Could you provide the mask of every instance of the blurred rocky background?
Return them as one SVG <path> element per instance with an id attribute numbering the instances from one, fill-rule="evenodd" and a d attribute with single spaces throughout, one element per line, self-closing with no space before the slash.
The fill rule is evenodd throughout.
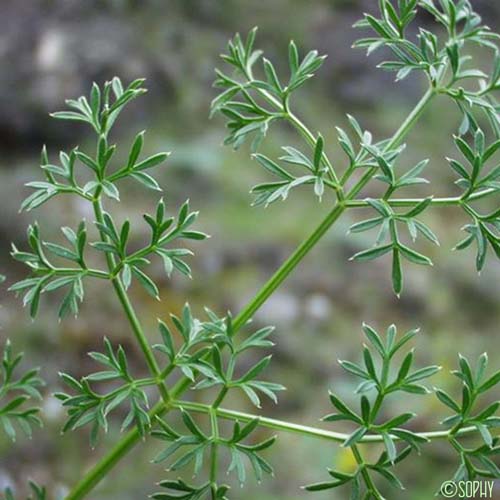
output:
<path id="1" fill-rule="evenodd" d="M 302 52 L 315 48 L 329 56 L 319 75 L 296 96 L 293 105 L 313 130 L 321 130 L 339 167 L 345 163 L 335 142 L 334 125 L 346 126 L 347 111 L 380 138 L 390 136 L 423 91 L 424 82 L 416 77 L 395 85 L 392 75 L 374 69 L 378 59 L 350 49 L 357 35 L 351 27 L 363 11 L 375 8 L 375 0 L 269 0 L 261 2 L 246 0 L 1 0 L 0 5 L 0 269 L 11 283 L 23 277 L 26 270 L 9 259 L 10 241 L 25 247 L 25 228 L 36 216 L 48 238 L 58 239 L 60 226 L 91 215 L 86 207 L 68 198 L 51 202 L 34 214 L 18 214 L 18 208 L 27 191 L 22 184 L 39 177 L 38 156 L 43 143 L 53 155 L 76 144 L 93 148 L 87 128 L 49 119 L 48 113 L 63 108 L 65 99 L 86 93 L 93 81 L 102 82 L 118 74 L 124 81 L 146 76 L 149 93 L 129 108 L 114 138 L 126 148 L 136 133 L 147 127 L 147 151 L 172 150 L 174 154 L 158 177 L 170 207 L 175 208 L 187 197 L 201 214 L 199 226 L 213 237 L 196 247 L 192 282 L 178 276 L 165 281 L 157 268 L 163 301 L 157 304 L 136 287 L 131 291 L 151 338 L 155 340 L 155 319 L 179 311 L 187 300 L 200 315 L 205 305 L 222 314 L 229 309 L 236 314 L 330 208 L 329 198 L 320 204 L 307 192 L 294 194 L 286 204 L 277 204 L 265 210 L 250 208 L 249 187 L 267 177 L 250 159 L 247 149 L 235 153 L 221 145 L 224 135 L 222 121 L 208 119 L 209 104 L 215 93 L 211 86 L 219 56 L 229 36 L 259 26 L 258 46 L 284 71 L 288 39 L 294 38 Z M 449 209 L 428 211 L 427 221 L 441 237 L 441 249 L 426 248 L 436 264 L 432 270 L 406 266 L 406 291 L 399 301 L 390 292 L 389 261 L 368 264 L 349 263 L 347 258 L 369 240 L 346 236 L 346 229 L 364 213 L 355 211 L 338 223 L 254 318 L 257 325 L 273 324 L 277 326 L 274 362 L 267 376 L 288 386 L 278 407 L 266 404 L 262 413 L 297 422 L 316 424 L 328 410 L 327 390 L 333 387 L 349 400 L 355 381 L 342 373 L 336 359 L 359 359 L 362 319 L 381 330 L 393 322 L 402 330 L 421 325 L 423 335 L 417 340 L 418 363 L 437 363 L 445 368 L 434 382 L 456 394 L 458 387 L 449 375 L 460 352 L 473 358 L 488 349 L 493 368 L 500 363 L 498 288 L 500 265 L 492 259 L 481 277 L 475 272 L 472 252 L 453 253 L 449 251 L 460 238 L 464 215 Z M 22 493 L 27 478 L 34 478 L 54 491 L 65 491 L 120 437 L 115 430 L 92 452 L 86 431 L 59 436 L 63 415 L 59 404 L 48 395 L 59 389 L 58 371 L 65 370 L 80 377 L 95 369 L 85 352 L 100 349 L 104 334 L 124 345 L 138 373 L 145 367 L 113 295 L 99 283 L 89 287 L 80 318 L 57 323 L 55 299 L 45 299 L 40 317 L 32 323 L 16 298 L 1 289 L 0 336 L 27 353 L 26 365 L 40 365 L 48 384 L 43 411 L 46 429 L 14 444 L 0 439 L 0 487 L 11 483 Z M 234 490 L 234 498 L 268 500 L 305 498 L 300 485 L 324 478 L 325 466 L 353 467 L 351 456 L 341 448 L 283 433 L 270 458 L 276 469 L 276 479 Z M 439 101 L 430 108 L 412 134 L 406 159 L 408 166 L 429 157 L 434 194 L 450 196 L 457 192 L 445 156 L 454 154 L 451 136 L 460 121 L 454 106 Z M 148 464 L 159 445 L 150 441 L 140 444 L 89 497 L 93 500 L 145 498 L 154 491 L 154 483 L 167 475 L 162 466 Z M 400 470 L 408 489 L 403 493 L 387 492 L 388 498 L 428 500 L 452 471 L 456 460 L 449 447 L 435 444 Z M 123 196 L 124 204 L 110 206 L 119 220 L 129 216 L 140 223 L 140 214 L 153 208 L 158 196 L 131 185 Z M 432 396 L 412 402 L 393 400 L 394 411 L 418 405 L 419 416 L 415 429 L 437 428 L 445 413 Z M 288 127 L 277 128 L 270 134 L 263 149 L 274 153 L 281 146 L 301 143 Z M 484 0 L 472 1 L 493 29 L 499 30 L 500 3 Z M 345 499 L 345 490 L 314 498 Z"/>

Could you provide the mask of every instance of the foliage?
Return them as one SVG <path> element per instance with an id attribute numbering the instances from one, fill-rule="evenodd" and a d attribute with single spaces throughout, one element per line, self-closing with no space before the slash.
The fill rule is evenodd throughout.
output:
<path id="1" fill-rule="evenodd" d="M 496 415 L 500 406 L 500 401 L 495 401 L 483 409 L 477 408 L 477 399 L 495 388 L 500 382 L 500 371 L 488 377 L 485 375 L 488 363 L 488 357 L 486 352 L 479 357 L 475 373 L 473 371 L 468 360 L 464 356 L 459 356 L 459 369 L 452 372 L 461 382 L 462 388 L 462 401 L 459 403 L 443 390 L 437 390 L 436 395 L 441 402 L 455 413 L 443 420 L 442 424 L 451 427 L 449 440 L 459 455 L 460 465 L 454 476 L 455 481 L 480 477 L 495 478 L 499 477 L 500 471 L 492 459 L 499 453 L 498 438 L 491 435 L 490 429 L 500 427 L 500 418 Z M 459 438 L 461 431 L 468 426 L 475 427 L 485 444 L 471 448 L 467 448 L 460 443 Z M 475 462 L 479 463 L 478 467 Z"/>
<path id="2" fill-rule="evenodd" d="M 37 427 L 43 425 L 38 415 L 40 409 L 35 406 L 29 406 L 33 399 L 41 399 L 40 387 L 43 386 L 43 382 L 38 375 L 39 370 L 36 368 L 30 369 L 19 375 L 19 366 L 23 358 L 23 353 L 13 354 L 11 343 L 7 340 L 4 347 L 0 375 L 0 422 L 4 431 L 12 441 L 16 441 L 16 426 L 24 432 L 27 436 L 31 437 L 33 427 Z"/>
<path id="3" fill-rule="evenodd" d="M 30 480 L 29 485 L 32 493 L 27 500 L 47 500 L 47 492 L 45 488 L 38 485 L 34 482 Z M 5 500 L 15 500 L 14 494 L 10 488 L 5 489 Z"/>
<path id="4" fill-rule="evenodd" d="M 107 418 L 110 412 L 116 409 L 126 401 L 129 406 L 129 411 L 122 424 L 122 431 L 134 422 L 143 437 L 150 427 L 150 419 L 147 412 L 149 406 L 148 397 L 142 388 L 155 383 L 148 379 L 136 380 L 130 373 L 124 349 L 120 345 L 115 353 L 109 340 L 104 338 L 106 353 L 92 352 L 88 355 L 98 363 L 103 365 L 106 369 L 87 376 L 78 381 L 68 374 L 62 373 L 61 377 L 66 384 L 77 393 L 73 396 L 63 393 L 55 395 L 62 401 L 63 406 L 67 408 L 69 417 L 62 431 L 77 429 L 87 424 L 92 424 L 90 439 L 92 447 L 96 447 L 99 430 L 107 432 L 108 428 Z M 108 382 L 109 381 L 117 381 L 122 385 L 103 395 L 96 392 L 91 387 L 92 383 Z"/>
<path id="5" fill-rule="evenodd" d="M 423 72 L 429 85 L 426 93 L 392 137 L 377 139 L 352 116 L 348 116 L 351 133 L 337 127 L 339 143 L 348 160 L 344 168 L 328 159 L 330 147 L 322 134 L 312 132 L 291 109 L 293 94 L 319 70 L 325 58 L 312 50 L 302 58 L 294 41 L 288 45 L 288 76 L 279 75 L 275 66 L 255 47 L 256 29 L 244 39 L 236 34 L 223 58 L 231 71 L 217 71 L 216 87 L 222 90 L 212 103 L 212 115 L 220 114 L 228 121 L 226 143 L 236 148 L 251 140 L 252 159 L 276 178 L 253 187 L 254 205 L 266 205 L 285 199 L 299 186 L 311 186 L 316 197 L 332 204 L 329 214 L 238 315 L 220 316 L 206 308 L 206 320 L 197 319 L 187 304 L 180 315 L 159 323 L 160 342 L 151 346 L 127 291 L 134 280 L 158 300 L 161 288 L 145 270 L 153 256 L 160 257 L 167 277 L 175 270 L 190 278 L 192 272 L 184 259 L 192 253 L 179 240 L 204 240 L 207 235 L 191 228 L 198 217 L 186 201 L 175 216 L 167 216 L 164 200 L 159 200 L 154 214 L 143 216 L 151 231 L 150 243 L 130 252 L 134 228 L 129 220 L 119 224 L 106 205 L 122 201 L 118 184 L 124 179 L 137 181 L 154 192 L 162 189 L 149 172 L 169 158 L 165 151 L 143 158 L 144 132 L 136 134 L 124 166 L 113 167 L 116 146 L 111 143 L 110 131 L 127 104 L 146 92 L 141 79 L 124 87 L 119 79 L 93 86 L 89 96 L 67 101 L 70 110 L 53 113 L 54 118 L 87 124 L 96 135 L 95 153 L 86 153 L 77 147 L 59 155 L 59 165 L 52 164 L 44 147 L 40 164 L 46 180 L 27 184 L 34 191 L 22 205 L 29 212 L 58 195 L 71 194 L 91 204 L 96 222 L 62 228 L 65 244 L 45 241 L 37 224 L 28 227 L 28 251 L 13 247 L 12 256 L 28 266 L 30 277 L 12 286 L 35 318 L 43 294 L 66 288 L 58 317 L 77 312 L 83 300 L 86 280 L 94 278 L 111 284 L 143 356 L 145 373 L 132 374 L 124 349 L 104 339 L 104 352 L 90 352 L 91 358 L 104 369 L 82 377 L 60 374 L 71 393 L 57 394 L 68 414 L 64 432 L 89 425 L 91 446 L 96 446 L 100 432 L 112 425 L 112 416 L 126 408 L 121 429 L 132 427 L 131 432 L 90 470 L 66 498 L 77 500 L 89 493 L 139 438 L 148 439 L 151 435 L 167 443 L 153 462 L 169 462 L 171 473 L 193 464 L 195 475 L 203 476 L 197 485 L 170 477 L 159 484 L 163 491 L 152 494 L 155 499 L 228 499 L 229 486 L 219 479 L 225 455 L 230 457 L 228 472 L 235 472 L 239 482 L 245 483 L 249 463 L 258 480 L 274 471 L 262 453 L 276 442 L 274 436 L 261 440 L 256 430 L 265 427 L 339 442 L 350 449 L 358 465 L 354 474 L 329 469 L 330 480 L 305 487 L 313 492 L 350 484 L 352 499 L 382 499 L 378 478 L 402 489 L 394 466 L 430 440 L 446 439 L 458 453 L 460 465 L 454 479 L 500 476 L 492 457 L 499 451 L 498 440 L 489 430 L 499 425 L 498 401 L 483 408 L 477 405 L 479 397 L 500 383 L 499 373 L 486 377 L 487 355 L 482 355 L 474 373 L 465 357 L 459 357 L 459 370 L 454 373 L 462 383 L 461 403 L 438 388 L 436 395 L 454 414 L 444 420 L 447 431 L 415 432 L 409 424 L 415 416 L 407 411 L 384 420 L 381 412 L 386 399 L 396 394 L 425 395 L 431 393 L 421 382 L 440 370 L 436 365 L 413 369 L 414 351 L 402 352 L 417 331 L 413 329 L 398 338 L 395 325 L 388 328 L 385 339 L 371 326 L 362 326 L 369 345 L 363 347 L 361 364 L 342 360 L 342 368 L 359 379 L 359 410 L 353 410 L 333 391 L 329 397 L 336 412 L 324 418 L 326 422 L 348 421 L 354 427 L 348 435 L 222 408 L 229 392 L 239 390 L 259 409 L 262 395 L 276 402 L 283 385 L 260 379 L 272 356 L 245 358 L 249 351 L 271 348 L 272 327 L 258 328 L 238 339 L 236 334 L 247 328 L 253 315 L 346 211 L 362 208 L 374 211 L 375 216 L 353 224 L 351 234 L 379 228 L 374 247 L 355 253 L 353 260 L 370 261 L 391 253 L 393 289 L 398 296 L 403 292 L 403 259 L 424 266 L 432 262 L 415 244 L 418 235 L 436 245 L 438 238 L 421 218 L 434 207 L 459 207 L 472 221 L 464 227 L 468 237 L 456 246 L 458 250 L 477 245 L 476 268 L 484 269 L 488 248 L 500 257 L 500 222 L 498 205 L 485 209 L 477 202 L 498 203 L 498 167 L 492 165 L 500 144 L 499 108 L 492 93 L 499 89 L 500 59 L 496 42 L 499 36 L 484 26 L 468 0 L 379 0 L 379 17 L 367 14 L 356 26 L 372 33 L 355 44 L 371 53 L 382 48 L 394 58 L 381 64 L 382 69 L 396 72 L 396 81 Z M 417 185 L 433 186 L 421 175 L 428 163 L 425 158 L 402 172 L 406 137 L 431 101 L 441 95 L 457 103 L 461 124 L 454 142 L 467 163 L 449 159 L 450 165 L 459 176 L 460 196 L 438 197 L 432 192 L 422 198 L 400 198 L 393 195 Z M 15 417 L 21 426 L 38 422 L 34 410 L 16 411 L 31 396 L 36 396 L 39 383 L 35 369 L 14 383 L 11 375 L 20 358 L 11 356 L 9 346 L 5 347 L 3 392 L 21 391 L 4 405 L 3 423 Z M 283 146 L 284 154 L 275 160 L 257 151 L 271 126 L 280 120 L 292 125 L 309 147 Z M 468 48 L 478 46 L 492 56 L 493 69 L 489 75 L 476 68 Z M 415 26 L 419 12 L 433 15 L 438 25 L 435 33 Z M 374 462 L 363 457 L 362 447 L 381 442 L 385 449 Z M 201 391 L 208 404 L 180 398 L 186 390 Z M 372 183 L 382 193 L 368 198 L 359 194 Z M 482 441 L 466 447 L 461 437 L 468 434 Z M 39 500 L 46 497 L 46 491 L 32 484 L 33 495 Z M 230 434 L 219 425 L 222 418 L 234 422 Z M 184 427 L 179 431 L 174 415 L 180 416 Z M 150 410 L 153 393 L 158 401 Z M 9 422 L 5 430 L 12 435 Z"/>

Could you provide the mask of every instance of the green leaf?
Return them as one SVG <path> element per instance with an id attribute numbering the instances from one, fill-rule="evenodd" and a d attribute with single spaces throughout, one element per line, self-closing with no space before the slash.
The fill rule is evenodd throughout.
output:
<path id="1" fill-rule="evenodd" d="M 321 166 L 323 155 L 324 145 L 324 141 L 323 136 L 319 135 L 316 141 L 316 143 L 314 151 L 314 168 L 316 173 L 319 173 Z"/>
<path id="2" fill-rule="evenodd" d="M 399 297 L 402 291 L 403 287 L 403 279 L 401 263 L 400 254 L 400 250 L 397 248 L 393 248 L 392 272 L 392 281 L 394 293 Z M 392 248 L 392 245 L 387 245 L 391 248 Z"/>
<path id="3" fill-rule="evenodd" d="M 135 172 L 130 176 L 142 184 L 149 189 L 151 189 L 157 191 L 162 191 L 162 190 L 158 183 L 154 178 L 147 174 L 143 172 Z"/>
<path id="4" fill-rule="evenodd" d="M 159 300 L 159 292 L 158 288 L 151 278 L 150 278 L 138 268 L 134 266 L 130 269 L 132 269 L 132 273 L 151 296 Z"/>
<path id="5" fill-rule="evenodd" d="M 144 137 L 145 131 L 141 131 L 143 132 L 138 133 L 135 138 L 129 154 L 127 166 L 127 170 L 132 170 L 137 161 L 138 158 L 142 150 L 144 142 Z"/>
<path id="6" fill-rule="evenodd" d="M 238 383 L 243 383 L 248 382 L 255 379 L 269 364 L 271 360 L 272 356 L 271 355 L 266 357 L 261 360 L 245 373 L 238 381 Z"/>
<path id="7" fill-rule="evenodd" d="M 149 157 L 139 163 L 134 165 L 133 169 L 134 173 L 140 172 L 148 169 L 153 168 L 165 162 L 165 160 L 169 157 L 170 153 L 165 152 L 163 153 L 159 153 Z"/>
<path id="8" fill-rule="evenodd" d="M 365 323 L 363 323 L 363 330 L 367 338 L 370 342 L 376 349 L 378 351 L 382 358 L 384 358 L 386 354 L 386 351 L 383 343 L 378 333 L 371 327 Z"/>
<path id="9" fill-rule="evenodd" d="M 388 456 L 389 459 L 391 463 L 394 463 L 395 459 L 396 459 L 397 453 L 396 447 L 393 440 L 388 433 L 383 433 L 382 435 L 384 443 Z"/>
<path id="10" fill-rule="evenodd" d="M 370 261 L 378 258 L 390 252 L 393 248 L 392 243 L 387 245 L 381 246 L 376 247 L 356 253 L 355 255 L 350 258 L 350 260 L 357 260 L 362 262 L 366 261 Z"/>
<path id="11" fill-rule="evenodd" d="M 294 177 L 287 172 L 277 164 L 265 156 L 260 154 L 254 154 L 253 156 L 257 161 L 261 165 L 270 172 L 279 177 L 288 180 L 294 180 Z"/>
<path id="12" fill-rule="evenodd" d="M 500 383 L 500 371 L 499 371 L 493 375 L 489 378 L 479 387 L 478 388 L 478 392 L 481 393 L 486 392 Z"/>
<path id="13" fill-rule="evenodd" d="M 360 441 L 364 436 L 367 432 L 367 429 L 364 427 L 360 427 L 348 436 L 348 438 L 343 442 L 342 446 L 345 447 L 350 447 L 354 445 Z"/>

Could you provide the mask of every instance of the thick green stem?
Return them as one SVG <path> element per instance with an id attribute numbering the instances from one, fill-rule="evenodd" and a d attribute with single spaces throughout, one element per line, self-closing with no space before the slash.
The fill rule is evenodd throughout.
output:
<path id="1" fill-rule="evenodd" d="M 236 330 L 244 326 L 247 322 L 276 289 L 281 285 L 293 270 L 337 220 L 347 208 L 346 201 L 352 200 L 365 186 L 375 174 L 377 169 L 369 169 L 348 193 L 345 200 L 339 201 L 325 218 L 313 232 L 297 249 L 262 288 L 255 297 L 235 319 L 234 326 Z M 133 446 L 139 439 L 139 433 L 134 429 L 121 441 L 89 472 L 68 496 L 66 500 L 79 500 L 92 490 L 109 471 Z M 398 145 L 410 130 L 434 95 L 434 91 L 432 89 L 427 92 L 395 134 L 388 146 L 389 149 Z M 175 388 L 170 391 L 170 398 L 175 399 L 190 386 L 191 381 L 187 379 L 182 379 Z M 166 413 L 170 408 L 170 403 L 160 410 L 156 407 L 151 411 L 151 415 L 156 416 Z"/>
<path id="2" fill-rule="evenodd" d="M 299 246 L 277 271 L 264 285 L 255 296 L 252 300 L 238 315 L 234 321 L 234 328 L 237 330 L 244 326 L 247 322 L 262 305 L 286 279 L 302 260 L 338 219 L 342 215 L 344 208 L 341 204 L 336 204 L 335 206 L 307 239 L 302 243 Z"/>

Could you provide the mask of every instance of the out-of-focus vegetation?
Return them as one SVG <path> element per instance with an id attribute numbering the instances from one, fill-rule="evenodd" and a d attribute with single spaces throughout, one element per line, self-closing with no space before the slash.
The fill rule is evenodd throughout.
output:
<path id="1" fill-rule="evenodd" d="M 0 8 L 0 149 L 0 194 L 2 202 L 0 225 L 0 269 L 11 283 L 23 276 L 24 270 L 9 258 L 10 240 L 23 247 L 28 218 L 17 210 L 26 193 L 23 183 L 33 178 L 43 143 L 53 149 L 91 141 L 84 127 L 68 127 L 47 117 L 49 112 L 62 108 L 64 98 L 83 94 L 93 80 L 101 82 L 117 74 L 126 81 L 145 75 L 150 95 L 133 104 L 118 132 L 125 143 L 147 125 L 150 132 L 146 146 L 149 151 L 168 150 L 175 152 L 158 178 L 167 198 L 178 204 L 187 197 L 201 213 L 199 226 L 212 235 L 192 261 L 194 278 L 191 282 L 177 275 L 168 282 L 157 269 L 163 302 L 154 301 L 137 287 L 131 290 L 152 339 L 156 334 L 156 319 L 178 311 L 187 300 L 198 313 L 206 305 L 222 314 L 228 309 L 236 313 L 329 209 L 326 199 L 321 203 L 307 193 L 293 195 L 288 203 L 264 208 L 250 208 L 249 187 L 262 180 L 262 173 L 245 151 L 235 152 L 221 146 L 224 133 L 220 122 L 208 119 L 213 69 L 226 41 L 235 32 L 260 26 L 260 41 L 269 56 L 279 62 L 291 37 L 304 49 L 316 48 L 330 56 L 318 76 L 303 89 L 297 112 L 322 132 L 330 149 L 335 142 L 335 125 L 346 123 L 345 112 L 351 113 L 382 138 L 391 134 L 423 89 L 415 79 L 395 85 L 391 75 L 373 69 L 376 62 L 349 48 L 356 35 L 350 27 L 375 1 L 277 0 L 256 3 L 245 0 L 113 1 L 104 2 L 4 0 Z M 270 378 L 285 381 L 288 388 L 278 408 L 266 403 L 263 414 L 310 424 L 329 411 L 327 391 L 331 386 L 348 400 L 354 387 L 338 366 L 337 358 L 358 359 L 362 319 L 381 328 L 394 321 L 402 329 L 422 326 L 423 334 L 419 340 L 420 364 L 443 364 L 442 381 L 451 380 L 445 372 L 455 367 L 457 351 L 473 358 L 488 349 L 492 367 L 500 365 L 500 354 L 495 350 L 500 314 L 497 301 L 500 265 L 492 261 L 479 278 L 468 254 L 450 252 L 464 219 L 452 209 L 428 213 L 426 222 L 441 236 L 443 248 L 432 255 L 436 269 L 409 268 L 404 296 L 399 300 L 392 295 L 387 261 L 375 266 L 346 262 L 353 251 L 371 241 L 345 239 L 349 219 L 336 226 L 281 289 L 257 312 L 255 323 L 277 325 L 275 357 Z M 47 301 L 39 318 L 32 324 L 16 298 L 2 290 L 0 316 L 2 342 L 8 335 L 17 349 L 26 350 L 26 366 L 41 365 L 47 394 L 59 390 L 58 371 L 65 370 L 78 376 L 90 372 L 94 366 L 85 353 L 98 347 L 104 334 L 127 348 L 132 366 L 141 371 L 143 363 L 113 296 L 97 282 L 89 291 L 79 319 L 56 324 L 56 302 Z M 92 452 L 85 432 L 58 436 L 64 414 L 56 400 L 47 398 L 43 411 L 46 431 L 35 431 L 32 440 L 19 439 L 15 446 L 5 439 L 0 442 L 0 489 L 32 477 L 58 491 L 72 484 L 119 436 L 113 432 Z M 291 435 L 282 435 L 270 458 L 276 468 L 276 480 L 254 485 L 235 495 L 248 499 L 296 499 L 305 497 L 299 486 L 317 479 L 316 471 L 332 464 L 344 469 L 354 466 L 350 454 L 337 447 Z M 430 158 L 428 172 L 442 196 L 455 195 L 454 176 L 445 159 L 454 149 L 452 138 L 460 118 L 454 106 L 441 101 L 430 109 L 412 135 L 407 162 Z M 162 467 L 149 465 L 158 445 L 150 441 L 137 447 L 90 497 L 95 500 L 144 498 L 165 474 Z M 429 499 L 455 465 L 450 449 L 434 444 L 431 451 L 400 471 L 413 500 Z M 93 217 L 84 205 L 62 199 L 45 205 L 37 214 L 52 239 L 57 239 L 56 229 L 79 216 Z M 132 184 L 122 196 L 123 217 L 152 210 L 158 199 Z M 433 397 L 420 400 L 418 430 L 432 428 L 442 418 L 440 405 Z M 500 5 L 478 0 L 474 4 L 492 28 L 499 31 Z M 285 126 L 264 145 L 270 153 L 296 140 L 294 133 Z M 410 410 L 405 400 L 393 400 L 395 411 Z"/>

